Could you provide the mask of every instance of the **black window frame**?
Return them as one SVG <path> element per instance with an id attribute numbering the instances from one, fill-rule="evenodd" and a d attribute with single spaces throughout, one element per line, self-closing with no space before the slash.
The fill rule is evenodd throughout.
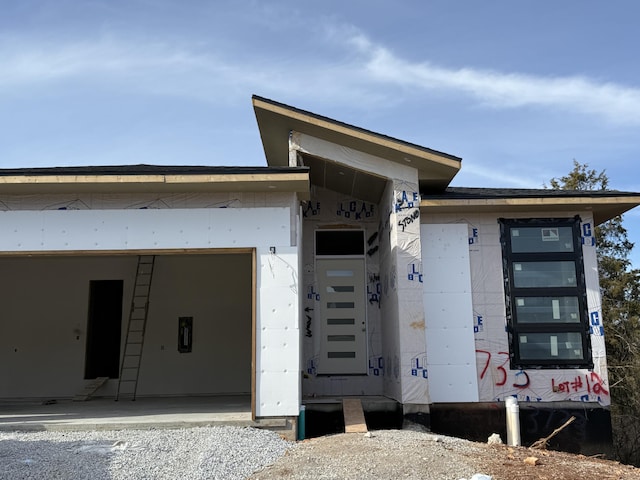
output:
<path id="1" fill-rule="evenodd" d="M 509 342 L 510 369 L 524 369 L 593 368 L 593 362 L 588 317 L 588 311 L 581 234 L 581 220 L 579 216 L 571 218 L 547 218 L 509 219 L 499 218 L 502 253 L 506 311 L 506 324 Z M 523 334 L 534 334 L 536 333 L 550 334 L 557 333 L 577 333 L 581 334 L 582 350 L 582 359 L 525 359 L 521 358 L 519 338 Z M 529 297 L 564 297 L 578 297 L 579 322 L 558 321 L 540 322 L 518 322 L 518 314 L 516 306 L 516 298 Z M 576 278 L 576 285 L 556 287 L 543 286 L 537 287 L 516 287 L 514 280 L 514 264 L 528 262 L 546 262 L 571 261 L 575 264 Z M 549 228 L 562 227 L 572 227 L 573 252 L 512 252 L 512 230 L 527 227 Z"/>

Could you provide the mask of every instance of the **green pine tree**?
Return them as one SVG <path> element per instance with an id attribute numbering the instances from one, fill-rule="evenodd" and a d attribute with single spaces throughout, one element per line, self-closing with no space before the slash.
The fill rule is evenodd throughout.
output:
<path id="1" fill-rule="evenodd" d="M 597 252 L 602 303 L 603 322 L 605 327 L 605 339 L 612 406 L 611 410 L 615 451 L 619 461 L 640 466 L 640 270 L 634 269 L 629 259 L 634 244 L 630 241 L 620 215 L 596 227 Z M 598 191 L 608 190 L 608 178 L 604 171 L 598 172 L 574 160 L 574 168 L 568 175 L 550 180 L 550 187 L 554 189 Z"/>

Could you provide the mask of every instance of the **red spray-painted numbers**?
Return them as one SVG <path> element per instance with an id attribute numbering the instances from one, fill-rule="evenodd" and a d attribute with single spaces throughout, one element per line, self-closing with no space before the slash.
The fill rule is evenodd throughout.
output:
<path id="1" fill-rule="evenodd" d="M 500 373 L 501 379 L 495 382 L 495 386 L 503 386 L 506 384 L 508 377 L 508 373 L 505 367 L 509 360 L 509 353 L 502 351 L 497 354 L 507 356 L 501 364 L 495 366 L 496 370 Z M 516 381 L 518 376 L 523 376 L 519 383 L 513 383 L 512 387 L 523 389 L 529 387 L 530 381 L 528 374 L 525 371 L 521 370 L 516 373 Z M 476 352 L 484 354 L 487 356 L 486 362 L 480 376 L 480 380 L 484 378 L 491 363 L 492 356 L 491 352 L 484 350 L 476 350 Z"/>

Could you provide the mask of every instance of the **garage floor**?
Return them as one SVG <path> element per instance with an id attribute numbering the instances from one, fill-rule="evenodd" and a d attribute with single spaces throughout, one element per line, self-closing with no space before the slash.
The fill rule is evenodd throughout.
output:
<path id="1" fill-rule="evenodd" d="M 38 402 L 0 401 L 0 430 L 74 430 L 172 428 L 216 425 L 257 426 L 251 419 L 251 406 L 250 395 L 242 396 L 140 398 L 135 401 L 121 400 L 117 402 L 112 399 L 91 399 L 85 402 L 74 402 L 70 400 L 58 401 L 52 404 L 45 404 Z"/>

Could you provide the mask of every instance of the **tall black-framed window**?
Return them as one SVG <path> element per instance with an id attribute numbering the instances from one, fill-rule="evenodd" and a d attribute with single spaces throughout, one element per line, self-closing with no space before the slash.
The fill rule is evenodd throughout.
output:
<path id="1" fill-rule="evenodd" d="M 593 368 L 587 310 L 585 280 L 580 231 L 580 217 L 548 219 L 499 219 L 502 245 L 507 324 L 511 368 L 517 369 L 532 368 Z"/>

